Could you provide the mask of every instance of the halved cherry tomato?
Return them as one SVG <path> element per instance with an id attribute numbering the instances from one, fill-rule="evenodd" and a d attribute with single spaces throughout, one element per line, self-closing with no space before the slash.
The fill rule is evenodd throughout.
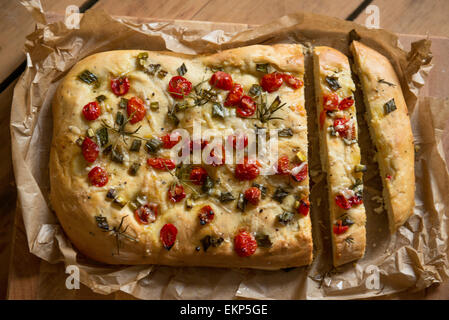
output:
<path id="1" fill-rule="evenodd" d="M 244 230 L 240 230 L 240 232 L 235 236 L 234 241 L 234 249 L 238 256 L 242 257 L 246 257 L 250 256 L 254 254 L 257 248 L 257 242 L 252 234 Z"/>
<path id="2" fill-rule="evenodd" d="M 99 148 L 97 144 L 92 140 L 88 137 L 86 137 L 83 142 L 82 145 L 82 153 L 84 157 L 87 162 L 94 162 L 97 158 L 99 154 Z"/>
<path id="3" fill-rule="evenodd" d="M 178 231 L 176 227 L 172 224 L 165 224 L 161 229 L 160 234 L 160 238 L 163 245 L 166 250 L 170 250 L 173 246 L 176 240 L 177 235 Z"/>
<path id="4" fill-rule="evenodd" d="M 234 135 L 230 135 L 229 137 L 228 135 L 228 143 L 232 145 L 233 149 L 237 147 L 237 145 L 241 145 L 243 140 L 243 148 L 246 148 L 248 145 L 248 136 L 244 135 L 237 135 L 239 136 Z"/>
<path id="5" fill-rule="evenodd" d="M 128 102 L 127 107 L 127 111 L 128 117 L 133 117 L 128 121 L 132 124 L 134 124 L 140 121 L 144 118 L 146 114 L 146 110 L 144 104 L 144 103 L 140 98 L 136 97 L 132 97 Z"/>
<path id="6" fill-rule="evenodd" d="M 199 216 L 200 224 L 203 225 L 207 224 L 208 223 L 214 219 L 214 212 L 210 205 L 206 205 L 208 206 L 203 206 L 200 210 Z"/>
<path id="7" fill-rule="evenodd" d="M 190 173 L 190 180 L 193 184 L 198 185 L 203 185 L 208 175 L 207 171 L 204 168 L 200 167 L 194 167 Z"/>
<path id="8" fill-rule="evenodd" d="M 151 158 L 147 159 L 147 164 L 155 169 L 162 170 L 173 170 L 176 166 L 174 162 L 170 159 L 162 158 Z"/>
<path id="9" fill-rule="evenodd" d="M 354 103 L 354 101 L 352 97 L 347 97 L 343 99 L 342 99 L 340 103 L 339 104 L 339 110 L 344 110 L 351 107 Z"/>
<path id="10" fill-rule="evenodd" d="M 333 233 L 337 235 L 339 235 L 345 233 L 349 228 L 349 226 L 346 226 L 342 225 L 342 220 L 338 220 L 336 224 L 333 227 Z"/>
<path id="11" fill-rule="evenodd" d="M 171 185 L 168 191 L 168 197 L 171 202 L 176 203 L 180 201 L 186 197 L 186 192 L 185 194 L 184 187 L 180 184 Z"/>
<path id="12" fill-rule="evenodd" d="M 163 148 L 167 149 L 171 149 L 172 148 L 181 141 L 182 138 L 179 133 L 171 133 L 173 134 L 168 134 L 161 137 L 161 140 L 163 144 Z"/>
<path id="13" fill-rule="evenodd" d="M 205 140 L 201 139 L 201 141 L 192 141 L 192 140 L 189 142 L 190 146 L 190 152 L 192 153 L 194 150 L 194 146 L 198 146 L 202 151 L 209 143 L 209 142 Z"/>
<path id="14" fill-rule="evenodd" d="M 216 148 L 220 148 L 220 146 L 215 147 L 211 150 L 210 154 L 211 160 L 212 161 L 211 165 L 215 167 L 217 166 L 221 166 L 225 164 L 226 155 L 225 152 L 225 148 L 222 144 L 221 147 L 221 156 L 215 156 L 215 150 Z M 219 159 L 214 159 L 216 157 Z"/>
<path id="15" fill-rule="evenodd" d="M 235 83 L 232 88 L 230 92 L 228 94 L 224 104 L 226 106 L 234 106 L 239 105 L 240 102 L 243 96 L 243 89 L 241 85 L 237 83 Z"/>
<path id="16" fill-rule="evenodd" d="M 168 85 L 168 91 L 173 98 L 176 99 L 182 99 L 190 93 L 192 89 L 192 83 L 185 78 L 181 76 L 176 76 L 172 77 Z"/>
<path id="17" fill-rule="evenodd" d="M 284 73 L 283 75 L 283 79 L 288 86 L 294 89 L 298 89 L 302 87 L 305 84 L 300 79 L 295 77 L 292 75 Z"/>
<path id="18" fill-rule="evenodd" d="M 134 211 L 134 215 L 137 222 L 141 224 L 145 224 L 145 225 L 153 222 L 156 220 L 158 212 L 158 205 L 155 203 L 149 203 L 139 207 L 139 208 Z"/>
<path id="19" fill-rule="evenodd" d="M 256 205 L 258 204 L 261 197 L 261 191 L 259 188 L 255 187 L 251 187 L 245 191 L 244 194 L 244 198 L 250 203 L 254 205 Z"/>
<path id="20" fill-rule="evenodd" d="M 343 118 L 338 118 L 336 119 L 335 119 L 333 124 L 334 128 L 335 131 L 339 133 L 340 136 L 344 138 L 348 138 L 352 139 L 354 137 L 355 139 L 355 128 L 354 126 L 350 127 L 347 123 L 348 123 L 349 119 Z"/>
<path id="21" fill-rule="evenodd" d="M 307 178 L 308 172 L 308 164 L 304 164 L 306 165 L 303 165 L 300 171 L 296 172 L 296 168 L 300 167 L 299 166 L 292 168 L 290 172 L 291 172 L 292 176 L 297 182 L 301 182 Z"/>
<path id="22" fill-rule="evenodd" d="M 279 158 L 277 163 L 276 166 L 276 174 L 283 175 L 288 175 L 290 172 L 289 165 L 290 167 L 290 162 L 288 156 L 283 156 Z"/>
<path id="23" fill-rule="evenodd" d="M 233 87 L 233 83 L 231 75 L 227 73 L 220 71 L 216 71 L 212 76 L 209 82 L 211 85 L 224 90 L 231 90 Z"/>
<path id="24" fill-rule="evenodd" d="M 245 156 L 243 163 L 241 164 L 237 164 L 235 168 L 235 177 L 239 180 L 252 180 L 258 177 L 260 173 L 259 167 L 261 166 L 259 162 L 256 160 L 251 160 L 246 157 Z"/>
<path id="25" fill-rule="evenodd" d="M 325 110 L 334 111 L 338 110 L 339 104 L 339 99 L 338 95 L 334 93 L 330 93 L 329 95 L 325 95 L 323 98 L 323 109 Z"/>
<path id="26" fill-rule="evenodd" d="M 348 199 L 342 195 L 338 195 L 335 197 L 335 201 L 337 205 L 341 208 L 345 210 L 347 210 L 351 208 L 356 205 L 363 203 L 363 199 L 361 197 L 355 196 L 352 197 Z"/>
<path id="27" fill-rule="evenodd" d="M 108 180 L 108 176 L 105 170 L 100 167 L 97 166 L 90 170 L 88 174 L 89 181 L 90 181 L 92 185 L 99 187 L 102 187 L 107 184 Z"/>
<path id="28" fill-rule="evenodd" d="M 122 96 L 126 94 L 129 90 L 130 86 L 129 79 L 126 77 L 122 77 L 115 79 L 111 79 L 110 85 L 111 87 L 111 89 L 116 96 Z"/>
<path id="29" fill-rule="evenodd" d="M 303 215 L 303 216 L 307 216 L 309 212 L 310 208 L 310 204 L 309 200 L 305 198 L 300 200 L 300 204 L 297 210 L 298 212 L 299 213 Z"/>
<path id="30" fill-rule="evenodd" d="M 266 91 L 270 93 L 276 91 L 282 86 L 284 79 L 282 74 L 278 72 L 274 72 L 269 74 L 265 74 L 262 78 L 260 82 L 261 87 Z"/>
<path id="31" fill-rule="evenodd" d="M 86 120 L 92 121 L 97 119 L 100 116 L 101 112 L 100 108 L 97 101 L 96 101 L 88 103 L 84 106 L 82 111 L 84 116 Z"/>
<path id="32" fill-rule="evenodd" d="M 320 113 L 319 119 L 320 125 L 320 129 L 322 129 L 324 125 L 327 114 L 326 110 L 323 109 Z"/>
<path id="33" fill-rule="evenodd" d="M 246 96 L 243 96 L 238 107 L 237 106 L 236 112 L 239 116 L 244 118 L 252 116 L 255 112 L 257 108 L 256 102 L 250 97 L 245 95 Z"/>

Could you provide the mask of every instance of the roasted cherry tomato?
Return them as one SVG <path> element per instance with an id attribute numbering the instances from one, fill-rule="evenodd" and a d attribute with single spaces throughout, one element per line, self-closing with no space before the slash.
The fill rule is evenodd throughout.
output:
<path id="1" fill-rule="evenodd" d="M 99 148 L 97 144 L 92 140 L 88 137 L 86 137 L 83 142 L 82 145 L 82 153 L 84 157 L 87 162 L 94 162 L 97 158 L 99 154 Z"/>
<path id="2" fill-rule="evenodd" d="M 349 120 L 350 119 L 342 118 L 338 118 L 336 119 L 335 119 L 333 124 L 334 128 L 335 131 L 338 132 L 341 137 L 349 139 L 355 139 L 355 126 L 349 126 L 348 122 Z"/>
<path id="3" fill-rule="evenodd" d="M 244 198 L 250 203 L 254 205 L 256 205 L 258 204 L 261 197 L 261 191 L 259 188 L 255 187 L 251 187 L 245 191 L 244 194 Z"/>
<path id="4" fill-rule="evenodd" d="M 234 241 L 234 249 L 237 254 L 241 257 L 246 257 L 250 256 L 254 254 L 257 248 L 257 242 L 252 234 L 244 230 L 240 230 L 240 232 L 235 236 Z"/>
<path id="5" fill-rule="evenodd" d="M 320 124 L 320 128 L 322 129 L 324 125 L 327 114 L 326 110 L 323 109 L 320 113 L 319 120 Z"/>
<path id="6" fill-rule="evenodd" d="M 300 79 L 293 76 L 293 75 L 283 73 L 283 79 L 286 84 L 290 87 L 294 89 L 298 89 L 302 87 L 305 84 Z"/>
<path id="7" fill-rule="evenodd" d="M 209 82 L 211 85 L 224 90 L 231 90 L 233 87 L 233 83 L 231 75 L 227 73 L 220 71 L 216 71 L 212 76 Z"/>
<path id="8" fill-rule="evenodd" d="M 173 246 L 176 240 L 177 235 L 178 231 L 176 227 L 172 224 L 165 224 L 161 229 L 160 234 L 160 238 L 163 245 L 166 250 L 170 250 Z"/>
<path id="9" fill-rule="evenodd" d="M 225 148 L 222 144 L 221 146 L 221 156 L 215 156 L 215 150 L 216 148 L 220 148 L 220 146 L 215 147 L 211 150 L 210 154 L 211 160 L 211 165 L 215 167 L 218 166 L 224 165 L 225 163 L 226 156 L 225 152 Z M 218 159 L 213 159 L 216 157 Z"/>
<path id="10" fill-rule="evenodd" d="M 248 145 L 248 137 L 245 135 L 237 135 L 239 136 L 234 135 L 230 135 L 229 137 L 228 135 L 228 143 L 231 144 L 234 149 L 235 147 L 236 149 L 237 145 L 242 145 L 243 148 L 246 148 Z M 242 142 L 243 140 L 243 144 Z"/>
<path id="11" fill-rule="evenodd" d="M 176 76 L 172 77 L 168 85 L 168 91 L 173 98 L 176 99 L 182 99 L 190 93 L 192 89 L 192 83 L 185 78 L 181 76 Z"/>
<path id="12" fill-rule="evenodd" d="M 310 203 L 308 199 L 301 199 L 300 202 L 298 209 L 297 208 L 298 213 L 302 214 L 303 216 L 307 216 L 309 212 L 310 208 Z"/>
<path id="13" fill-rule="evenodd" d="M 236 83 L 237 84 L 234 84 L 231 90 L 228 94 L 224 104 L 226 106 L 234 106 L 239 105 L 241 100 L 243 96 L 243 89 L 241 85 Z"/>
<path id="14" fill-rule="evenodd" d="M 147 164 L 155 169 L 162 170 L 173 170 L 176 166 L 174 162 L 172 160 L 164 158 L 151 158 L 147 159 Z"/>
<path id="15" fill-rule="evenodd" d="M 339 104 L 339 110 L 344 110 L 351 107 L 354 103 L 354 101 L 352 97 L 347 97 L 343 99 L 342 99 Z"/>
<path id="16" fill-rule="evenodd" d="M 335 197 L 335 201 L 337 205 L 341 208 L 345 210 L 347 210 L 351 208 L 356 205 L 363 203 L 363 199 L 361 197 L 355 196 L 352 197 L 348 199 L 342 195 L 338 195 Z"/>
<path id="17" fill-rule="evenodd" d="M 214 215 L 215 215 L 213 210 L 210 205 L 205 205 L 207 206 L 203 206 L 200 210 L 199 215 L 200 224 L 203 225 L 207 224 L 208 223 L 214 219 Z"/>
<path id="18" fill-rule="evenodd" d="M 290 167 L 290 162 L 288 156 L 283 156 L 279 158 L 277 163 L 276 166 L 276 174 L 284 175 L 288 175 L 290 172 L 289 165 Z"/>
<path id="19" fill-rule="evenodd" d="M 134 215 L 137 222 L 141 224 L 147 224 L 152 223 L 156 220 L 158 212 L 158 205 L 155 203 L 149 203 L 139 207 L 139 208 L 134 211 Z"/>
<path id="20" fill-rule="evenodd" d="M 101 112 L 99 105 L 97 101 L 96 101 L 88 103 L 84 106 L 82 111 L 84 116 L 86 120 L 92 121 L 97 119 L 100 116 Z"/>
<path id="21" fill-rule="evenodd" d="M 108 176 L 105 170 L 100 167 L 97 166 L 90 170 L 88 174 L 89 181 L 90 181 L 92 185 L 99 187 L 101 187 L 105 186 L 108 182 Z"/>
<path id="22" fill-rule="evenodd" d="M 257 108 L 256 102 L 250 97 L 248 96 L 243 96 L 241 100 L 239 105 L 236 110 L 237 115 L 244 118 L 252 116 L 255 112 Z"/>
<path id="23" fill-rule="evenodd" d="M 111 89 L 116 96 L 122 96 L 126 94 L 129 90 L 130 86 L 129 79 L 126 77 L 119 77 L 121 78 L 113 79 L 112 79 L 110 84 L 111 88 Z"/>
<path id="24" fill-rule="evenodd" d="M 167 149 L 171 149 L 172 148 L 181 141 L 182 138 L 179 133 L 171 133 L 173 134 L 168 134 L 161 137 L 161 140 L 163 144 L 163 148 Z"/>
<path id="25" fill-rule="evenodd" d="M 190 180 L 193 184 L 198 185 L 203 185 L 208 175 L 207 171 L 204 168 L 200 167 L 196 167 L 192 169 L 190 173 Z"/>
<path id="26" fill-rule="evenodd" d="M 329 95 L 325 95 L 323 98 L 323 109 L 326 110 L 330 111 L 334 111 L 338 110 L 339 104 L 339 99 L 338 95 L 334 93 L 330 93 Z"/>
<path id="27" fill-rule="evenodd" d="M 258 177 L 260 173 L 259 167 L 261 166 L 257 160 L 251 160 L 246 157 L 245 156 L 243 163 L 241 164 L 237 164 L 235 168 L 235 177 L 239 180 L 252 180 Z"/>
<path id="28" fill-rule="evenodd" d="M 265 74 L 262 78 L 260 82 L 261 87 L 266 91 L 270 93 L 277 91 L 282 85 L 284 80 L 283 75 L 278 72 L 274 72 L 269 74 Z"/>
<path id="29" fill-rule="evenodd" d="M 333 233 L 337 235 L 339 235 L 345 233 L 349 228 L 349 226 L 346 226 L 342 225 L 342 220 L 338 220 L 336 224 L 333 227 Z"/>
<path id="30" fill-rule="evenodd" d="M 304 164 L 303 166 L 302 164 L 292 168 L 290 172 L 292 176 L 297 182 L 301 182 L 307 178 L 308 172 L 308 164 Z"/>
<path id="31" fill-rule="evenodd" d="M 175 184 L 171 186 L 170 187 L 168 191 L 168 197 L 171 202 L 175 203 L 179 202 L 185 198 L 186 196 L 186 192 L 185 194 L 184 187 L 180 184 Z"/>
<path id="32" fill-rule="evenodd" d="M 144 118 L 146 114 L 146 110 L 144 104 L 144 103 L 140 98 L 136 97 L 132 97 L 128 102 L 127 107 L 127 111 L 128 117 L 133 117 L 128 121 L 132 124 L 134 124 L 140 121 Z"/>

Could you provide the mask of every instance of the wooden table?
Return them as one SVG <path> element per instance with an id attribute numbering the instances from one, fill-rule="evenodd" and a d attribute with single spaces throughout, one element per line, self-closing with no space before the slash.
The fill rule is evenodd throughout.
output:
<path id="1" fill-rule="evenodd" d="M 255 24 L 262 24 L 286 14 L 300 10 L 330 15 L 364 24 L 367 19 L 371 22 L 372 12 L 378 10 L 380 26 L 395 32 L 401 33 L 449 36 L 449 22 L 446 17 L 449 10 L 449 0 L 397 0 L 393 2 L 385 0 L 348 0 L 343 2 L 332 0 L 199 0 L 192 1 L 178 0 L 138 0 L 134 1 L 112 0 L 63 0 L 57 1 L 41 0 L 44 10 L 64 15 L 67 5 L 78 5 L 82 12 L 90 8 L 102 9 L 114 15 L 154 18 L 193 20 Z M 3 157 L 0 168 L 0 299 L 127 299 L 131 297 L 123 293 L 118 293 L 105 296 L 92 293 L 90 289 L 82 286 L 81 290 L 64 290 L 65 277 L 63 265 L 51 265 L 29 253 L 23 223 L 20 212 L 16 212 L 16 194 L 11 159 Z M 5 142 L 0 145 L 0 154 L 10 154 L 9 115 L 14 85 L 25 67 L 25 57 L 22 51 L 26 35 L 33 30 L 34 24 L 29 13 L 17 0 L 9 0 L 1 5 L 3 9 L 0 15 L 0 105 L 0 135 Z M 449 283 L 415 293 L 396 296 L 403 299 L 449 299 Z"/>

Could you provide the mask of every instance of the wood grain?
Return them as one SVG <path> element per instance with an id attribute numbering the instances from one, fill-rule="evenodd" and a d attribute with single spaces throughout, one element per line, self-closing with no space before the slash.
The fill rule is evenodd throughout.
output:
<path id="1" fill-rule="evenodd" d="M 0 84 L 25 60 L 25 56 L 22 51 L 26 36 L 34 30 L 34 22 L 31 18 L 30 14 L 25 7 L 21 5 L 19 1 L 10 0 L 1 2 L 2 10 L 0 10 L 0 62 Z M 42 6 L 45 11 L 55 11 L 63 13 L 68 5 L 80 5 L 87 0 L 63 0 L 57 1 L 45 0 L 41 0 Z"/>
<path id="2" fill-rule="evenodd" d="M 408 34 L 420 34 L 422 35 L 429 34 L 433 36 L 439 35 L 449 37 L 449 25 L 448 21 L 449 13 L 449 1 L 445 0 L 397 0 L 393 1 L 387 0 L 373 0 L 371 4 L 379 7 L 380 15 L 380 27 L 394 32 Z M 368 16 L 366 12 L 362 12 L 354 22 L 364 24 Z"/>

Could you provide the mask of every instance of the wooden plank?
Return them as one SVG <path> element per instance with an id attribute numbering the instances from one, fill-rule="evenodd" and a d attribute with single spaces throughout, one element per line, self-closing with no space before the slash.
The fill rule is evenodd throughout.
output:
<path id="1" fill-rule="evenodd" d="M 26 58 L 22 51 L 26 36 L 34 30 L 34 23 L 30 14 L 25 7 L 21 5 L 19 1 L 2 1 L 2 9 L 0 12 L 0 21 L 1 25 L 0 32 L 0 61 L 3 61 L 0 65 L 0 83 L 4 81 Z M 69 5 L 75 5 L 79 6 L 87 0 L 63 0 L 57 1 L 45 0 L 41 0 L 42 6 L 45 11 L 53 11 L 65 13 L 65 8 Z"/>
<path id="2" fill-rule="evenodd" d="M 321 14 L 325 14 L 344 19 L 363 2 L 360 0 L 353 0 L 345 1 L 343 6 L 339 1 L 329 0 L 315 1 L 317 0 L 307 0 L 303 1 L 289 0 L 274 1 L 270 0 L 212 0 L 207 4 L 192 18 L 197 20 L 225 22 L 229 22 L 251 24 L 263 24 L 287 14 L 299 11 L 306 11 Z"/>
<path id="3" fill-rule="evenodd" d="M 101 0 L 93 6 L 93 8 L 106 10 L 105 11 L 112 15 L 122 16 L 145 17 L 152 17 L 164 19 L 190 19 L 205 5 L 210 1 L 208 0 L 197 0 L 193 1 L 179 0 L 173 0 L 169 1 L 165 0 L 137 0 L 130 2 L 131 1 L 115 0 Z"/>
<path id="4" fill-rule="evenodd" d="M 384 0 L 375 0 L 370 4 L 378 6 L 379 10 L 379 17 L 380 27 L 397 33 L 412 34 L 428 34 L 434 36 L 449 36 L 449 23 L 448 19 L 449 7 L 449 1 L 445 0 L 398 0 L 394 1 Z M 362 12 L 355 21 L 361 24 L 364 24 L 368 16 L 366 12 Z"/>

